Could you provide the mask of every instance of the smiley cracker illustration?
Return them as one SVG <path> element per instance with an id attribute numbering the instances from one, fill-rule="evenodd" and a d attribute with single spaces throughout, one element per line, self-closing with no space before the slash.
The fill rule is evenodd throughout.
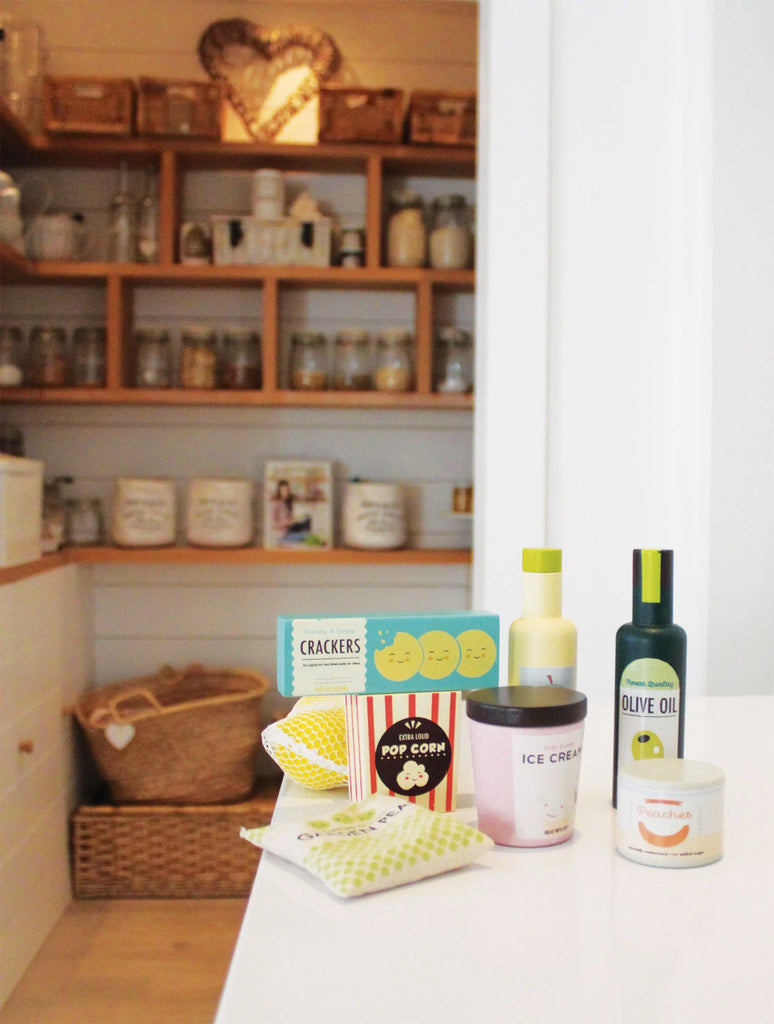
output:
<path id="1" fill-rule="evenodd" d="M 440 630 L 434 630 L 424 633 L 420 638 L 424 656 L 420 670 L 420 674 L 430 679 L 441 679 L 451 674 L 456 668 L 460 658 L 460 648 L 453 636 L 447 632 Z"/>
<path id="2" fill-rule="evenodd" d="M 495 642 L 489 634 L 479 629 L 470 629 L 459 634 L 457 638 L 461 653 L 459 664 L 457 668 L 458 673 L 468 678 L 480 677 L 492 669 L 496 661 L 497 653 Z"/>
<path id="3" fill-rule="evenodd" d="M 386 679 L 396 682 L 403 682 L 409 679 L 419 671 L 423 658 L 422 646 L 414 636 L 404 632 L 396 632 L 392 644 L 374 651 L 374 662 L 379 673 Z"/>
<path id="4" fill-rule="evenodd" d="M 633 738 L 632 743 L 632 755 L 635 760 L 639 760 L 664 757 L 664 746 L 659 736 L 650 730 L 638 732 Z"/>

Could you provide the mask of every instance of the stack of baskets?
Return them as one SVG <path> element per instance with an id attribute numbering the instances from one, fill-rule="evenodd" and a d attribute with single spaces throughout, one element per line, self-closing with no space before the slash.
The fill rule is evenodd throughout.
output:
<path id="1" fill-rule="evenodd" d="M 239 826 L 254 827 L 270 822 L 277 786 L 256 787 L 256 759 L 261 733 L 260 704 L 269 684 L 262 675 L 238 669 L 210 669 L 194 664 L 180 671 L 167 666 L 153 675 L 87 691 L 75 707 L 75 714 L 87 739 L 98 770 L 110 789 L 111 804 L 80 807 L 72 818 L 74 888 L 76 897 L 135 897 L 242 896 L 248 892 L 257 866 L 248 846 L 239 837 Z"/>

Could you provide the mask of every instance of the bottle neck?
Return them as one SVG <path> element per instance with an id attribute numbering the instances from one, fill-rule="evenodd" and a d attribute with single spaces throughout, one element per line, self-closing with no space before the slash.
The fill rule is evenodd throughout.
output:
<path id="1" fill-rule="evenodd" d="M 562 614 L 562 573 L 522 572 L 522 617 L 535 618 L 559 618 Z"/>
<path id="2" fill-rule="evenodd" d="M 633 624 L 639 626 L 661 626 L 673 624 L 673 560 L 671 551 L 643 550 L 635 550 L 633 560 L 633 584 L 632 617 Z"/>

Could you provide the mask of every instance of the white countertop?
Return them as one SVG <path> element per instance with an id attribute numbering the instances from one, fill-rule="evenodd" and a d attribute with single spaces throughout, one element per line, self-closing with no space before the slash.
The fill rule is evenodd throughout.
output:
<path id="1" fill-rule="evenodd" d="M 725 853 L 721 862 L 690 869 L 660 869 L 632 863 L 615 852 L 611 803 L 612 703 L 589 705 L 575 836 L 566 844 L 542 849 L 494 848 L 469 867 L 398 888 L 349 900 L 337 898 L 312 876 L 273 855 L 263 853 L 215 1023 L 400 1024 L 477 1021 L 528 1024 L 555 1021 L 659 1024 L 668 1021 L 740 1024 L 774 1020 L 774 880 L 771 869 L 774 846 L 774 696 L 688 700 L 685 757 L 714 762 L 726 771 Z M 274 821 L 300 820 L 329 813 L 325 808 L 348 802 L 345 789 L 317 795 L 285 781 Z M 457 815 L 475 825 L 469 755 L 464 752 Z"/>

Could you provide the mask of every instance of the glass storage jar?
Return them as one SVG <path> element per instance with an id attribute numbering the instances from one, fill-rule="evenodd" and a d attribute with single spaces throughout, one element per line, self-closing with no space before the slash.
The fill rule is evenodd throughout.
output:
<path id="1" fill-rule="evenodd" d="M 290 373 L 290 387 L 296 390 L 325 390 L 328 386 L 328 355 L 326 338 L 323 334 L 314 332 L 297 332 L 292 335 Z"/>
<path id="2" fill-rule="evenodd" d="M 335 389 L 340 390 L 359 391 L 370 390 L 373 385 L 370 339 L 367 332 L 354 329 L 344 329 L 337 334 L 335 348 Z"/>
<path id="3" fill-rule="evenodd" d="M 439 393 L 466 393 L 473 390 L 473 357 L 471 336 L 467 331 L 453 327 L 445 327 L 437 331 L 435 349 L 435 372 L 434 377 L 435 391 Z"/>
<path id="4" fill-rule="evenodd" d="M 260 358 L 261 337 L 257 332 L 249 329 L 233 328 L 224 332 L 221 380 L 225 389 L 255 389 L 261 387 Z"/>
<path id="5" fill-rule="evenodd" d="M 376 389 L 380 391 L 405 392 L 412 390 L 414 383 L 413 337 L 409 332 L 399 329 L 383 330 L 378 336 L 375 375 Z"/>
<path id="6" fill-rule="evenodd" d="M 30 333 L 28 361 L 25 383 L 34 387 L 64 387 L 67 383 L 67 337 L 64 328 L 48 326 L 35 326 Z"/>
<path id="7" fill-rule="evenodd" d="M 429 238 L 430 266 L 436 269 L 465 269 L 471 265 L 473 240 L 469 222 L 467 206 L 464 196 L 457 194 L 438 196 L 433 202 L 430 234 Z"/>
<path id="8" fill-rule="evenodd" d="M 387 265 L 393 267 L 424 267 L 427 259 L 427 231 L 424 218 L 424 204 L 419 194 L 409 190 L 402 190 L 392 194 L 389 203 L 389 215 L 387 231 Z"/>
<path id="9" fill-rule="evenodd" d="M 172 386 L 172 362 L 170 338 L 168 332 L 162 329 L 140 329 L 134 335 L 135 353 L 135 386 L 142 388 L 165 388 Z"/>
<path id="10" fill-rule="evenodd" d="M 103 543 L 104 537 L 104 521 L 101 501 L 96 498 L 78 498 L 67 501 L 66 506 L 66 517 L 65 538 L 67 543 L 74 546 L 83 545 L 99 545 Z"/>
<path id="11" fill-rule="evenodd" d="M 77 327 L 73 335 L 72 358 L 72 382 L 73 386 L 90 387 L 100 387 L 105 385 L 105 351 L 106 333 L 104 328 L 98 327 Z"/>
<path id="12" fill-rule="evenodd" d="M 180 383 L 183 388 L 211 390 L 217 388 L 217 337 L 215 332 L 208 327 L 191 326 L 183 328 L 181 335 L 180 364 Z"/>
<path id="13" fill-rule="evenodd" d="M 0 386 L 16 386 L 21 385 L 23 378 L 23 335 L 21 329 L 16 326 L 2 326 L 0 330 Z"/>

